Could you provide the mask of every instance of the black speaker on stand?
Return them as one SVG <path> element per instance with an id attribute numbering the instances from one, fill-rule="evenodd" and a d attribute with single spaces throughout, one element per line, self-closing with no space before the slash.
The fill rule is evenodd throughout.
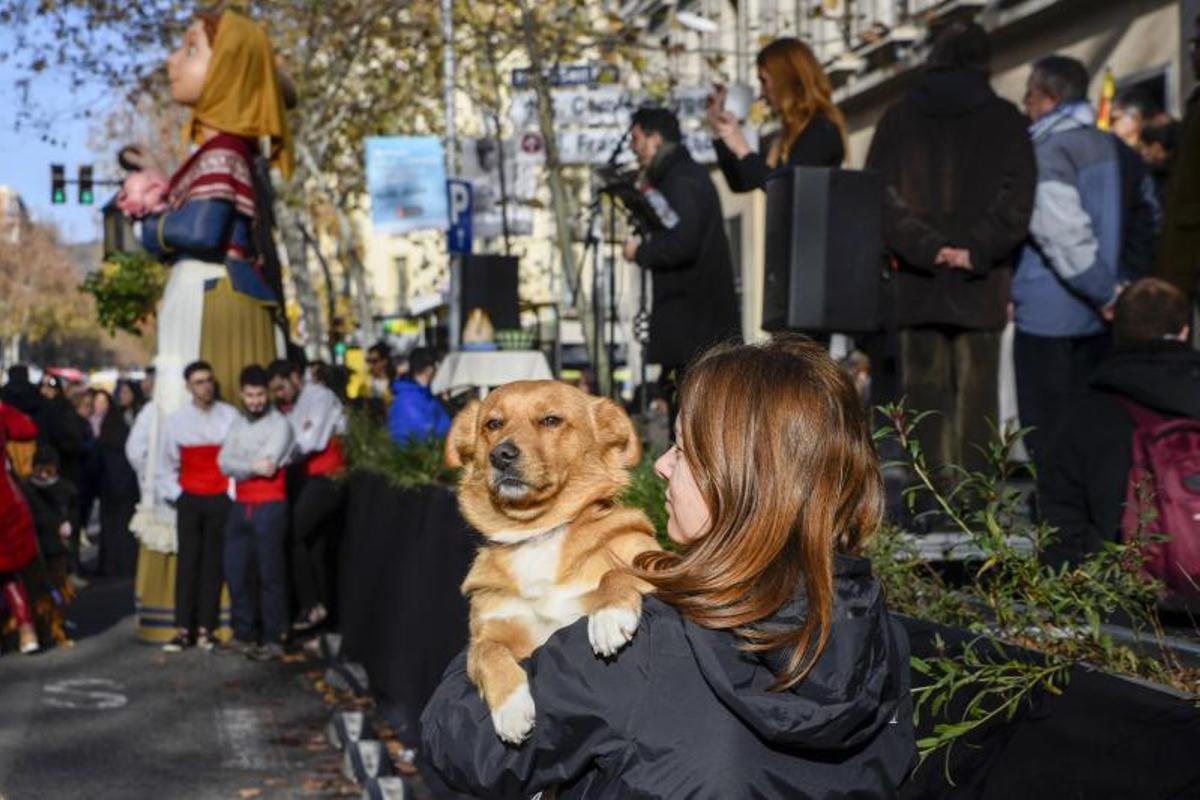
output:
<path id="1" fill-rule="evenodd" d="M 495 330 L 520 328 L 518 290 L 519 262 L 518 257 L 492 254 L 473 254 L 464 258 L 462 266 L 462 319 L 464 323 L 472 309 L 481 308 L 487 313 Z"/>
<path id="2" fill-rule="evenodd" d="M 881 325 L 880 301 L 883 260 L 882 221 L 883 180 L 875 173 L 834 168 L 797 167 L 776 171 L 767 182 L 766 241 L 762 328 L 769 331 L 794 330 L 810 333 L 856 333 L 877 331 Z"/>

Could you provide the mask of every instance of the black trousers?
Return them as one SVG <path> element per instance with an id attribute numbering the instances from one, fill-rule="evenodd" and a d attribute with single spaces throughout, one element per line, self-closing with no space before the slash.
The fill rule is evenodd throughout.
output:
<path id="1" fill-rule="evenodd" d="M 1021 426 L 1035 429 L 1024 440 L 1036 465 L 1039 454 L 1045 453 L 1064 413 L 1069 412 L 1068 403 L 1071 395 L 1086 388 L 1088 379 L 1109 351 L 1112 342 L 1107 334 L 1082 337 L 1044 337 L 1023 333 L 1017 330 L 1014 341 L 1014 364 Z"/>
<path id="2" fill-rule="evenodd" d="M 178 628 L 190 630 L 202 628 L 213 634 L 218 628 L 220 599 L 223 576 L 223 533 L 232 503 L 227 495 L 202 496 L 183 493 L 176 502 L 177 516 L 178 550 L 175 592 L 175 623 Z"/>
<path id="3" fill-rule="evenodd" d="M 977 448 L 986 448 L 998 418 L 998 374 L 1001 332 L 935 327 L 904 328 L 900 333 L 902 383 L 908 406 L 913 412 L 934 411 L 917 426 L 916 435 L 930 466 L 943 474 L 947 465 L 956 465 L 974 471 L 986 468 L 986 459 Z"/>
<path id="4" fill-rule="evenodd" d="M 295 497 L 292 518 L 292 577 L 298 606 L 303 615 L 319 604 L 332 611 L 336 590 L 333 584 L 333 577 L 336 571 L 333 567 L 343 522 L 343 484 L 327 476 L 312 476 L 304 479 Z"/>
<path id="5" fill-rule="evenodd" d="M 138 549 L 138 542 L 128 528 L 136 509 L 137 497 L 102 496 L 100 500 L 100 519 L 101 527 L 99 551 L 99 574 L 108 577 L 135 577 Z"/>

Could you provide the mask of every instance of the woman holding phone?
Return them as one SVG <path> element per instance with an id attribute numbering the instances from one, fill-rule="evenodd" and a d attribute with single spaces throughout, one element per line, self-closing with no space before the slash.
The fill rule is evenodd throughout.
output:
<path id="1" fill-rule="evenodd" d="M 833 102 L 831 84 L 812 51 L 806 44 L 796 38 L 781 38 L 770 43 L 759 52 L 756 61 L 763 98 L 783 125 L 777 136 L 769 137 L 765 155 L 755 151 L 749 146 L 736 115 L 726 110 L 727 88 L 718 86 L 708 106 L 707 118 L 716 136 L 715 144 L 719 165 L 731 189 L 739 193 L 762 189 L 770 172 L 780 167 L 803 166 L 836 167 L 841 165 L 845 156 L 845 122 L 840 111 Z"/>

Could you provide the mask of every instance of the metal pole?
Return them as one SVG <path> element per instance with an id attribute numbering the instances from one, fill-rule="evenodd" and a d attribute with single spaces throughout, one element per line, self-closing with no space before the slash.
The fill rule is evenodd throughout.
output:
<path id="1" fill-rule="evenodd" d="M 445 156 L 447 177 L 454 178 L 458 173 L 457 135 L 455 118 L 454 85 L 455 63 L 453 41 L 453 0 L 442 0 L 442 15 L 444 47 L 443 70 L 445 115 Z M 461 297 L 462 293 L 461 258 L 450 256 L 449 340 L 450 350 L 459 350 L 462 324 Z"/>

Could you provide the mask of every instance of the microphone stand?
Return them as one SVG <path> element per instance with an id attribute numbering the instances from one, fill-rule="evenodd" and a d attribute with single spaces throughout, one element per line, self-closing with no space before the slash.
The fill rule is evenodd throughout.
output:
<path id="1" fill-rule="evenodd" d="M 608 290 L 608 331 L 605 335 L 602 295 L 602 263 L 600 219 L 603 213 L 602 198 L 607 188 L 607 182 L 614 173 L 620 155 L 632 133 L 632 123 L 626 129 L 614 147 L 603 167 L 593 170 L 593 179 L 600 187 L 593 190 L 594 196 L 588 224 L 588 238 L 585 247 L 594 247 L 594 257 L 592 296 L 594 338 L 596 350 L 593 356 L 593 366 L 598 367 L 600 348 L 603 347 L 608 357 L 609 395 L 615 400 L 618 396 L 615 377 L 616 325 L 617 314 L 616 301 L 615 272 L 617 260 L 615 204 L 610 197 L 608 226 L 609 252 L 607 272 Z"/>

